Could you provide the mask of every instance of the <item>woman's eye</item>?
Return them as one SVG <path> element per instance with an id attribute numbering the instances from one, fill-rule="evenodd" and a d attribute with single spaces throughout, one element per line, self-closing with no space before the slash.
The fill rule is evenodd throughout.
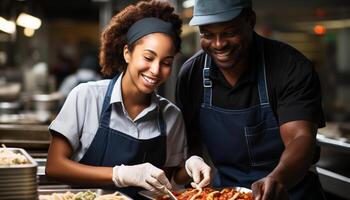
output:
<path id="1" fill-rule="evenodd" d="M 150 57 L 145 56 L 144 59 L 148 61 L 151 61 L 153 59 Z"/>
<path id="2" fill-rule="evenodd" d="M 173 64 L 170 62 L 164 62 L 163 64 L 167 66 L 171 66 Z"/>

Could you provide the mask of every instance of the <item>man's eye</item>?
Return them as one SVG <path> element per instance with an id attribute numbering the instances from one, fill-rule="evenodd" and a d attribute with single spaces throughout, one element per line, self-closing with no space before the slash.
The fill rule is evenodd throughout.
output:
<path id="1" fill-rule="evenodd" d="M 209 39 L 214 37 L 214 34 L 208 33 L 200 33 L 200 36 L 204 38 Z"/>
<path id="2" fill-rule="evenodd" d="M 233 31 L 228 31 L 230 32 L 224 32 L 223 35 L 225 37 L 232 37 L 237 33 Z"/>

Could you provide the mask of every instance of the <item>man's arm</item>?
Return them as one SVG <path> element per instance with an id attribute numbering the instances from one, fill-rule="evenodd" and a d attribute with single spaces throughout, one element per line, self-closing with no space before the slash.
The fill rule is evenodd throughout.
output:
<path id="1" fill-rule="evenodd" d="M 307 121 L 294 121 L 283 124 L 280 128 L 280 132 L 285 148 L 279 163 L 275 169 L 268 176 L 274 177 L 282 183 L 288 190 L 294 186 L 304 177 L 308 170 L 311 164 L 313 157 L 315 149 L 317 128 L 317 125 Z"/>
<path id="2" fill-rule="evenodd" d="M 276 168 L 266 177 L 252 184 L 252 188 L 255 196 L 262 200 L 269 199 L 288 199 L 288 195 L 287 191 L 294 186 L 301 180 L 304 178 L 311 164 L 315 149 L 317 128 L 316 124 L 306 121 L 299 120 L 301 121 L 294 121 L 288 122 L 280 126 L 280 132 L 285 148 L 285 149 Z"/>

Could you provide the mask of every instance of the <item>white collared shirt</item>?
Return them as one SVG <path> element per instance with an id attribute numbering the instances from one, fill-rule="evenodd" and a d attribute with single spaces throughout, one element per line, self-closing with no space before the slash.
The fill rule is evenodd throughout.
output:
<path id="1" fill-rule="evenodd" d="M 121 91 L 121 79 L 122 75 L 120 75 L 113 88 L 110 104 L 112 104 L 112 110 L 110 122 L 110 128 L 114 129 L 139 139 L 151 139 L 161 134 L 158 125 L 158 106 L 163 115 L 164 121 L 166 123 L 167 145 L 167 154 L 165 167 L 177 166 L 182 162 L 186 155 L 186 142 L 184 122 L 180 110 L 172 103 L 168 100 L 156 94 L 152 95 L 150 107 L 145 108 L 133 121 L 129 116 L 124 106 Z M 83 83 L 74 88 L 69 94 L 61 110 L 49 127 L 49 130 L 53 130 L 65 136 L 70 143 L 74 151 L 72 159 L 79 162 L 89 147 L 98 129 L 103 102 L 110 80 L 99 80 L 101 81 Z"/>

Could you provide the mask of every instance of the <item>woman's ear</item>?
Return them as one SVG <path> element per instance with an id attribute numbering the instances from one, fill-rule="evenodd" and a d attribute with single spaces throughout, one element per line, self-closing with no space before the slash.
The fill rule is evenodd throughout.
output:
<path id="1" fill-rule="evenodd" d="M 128 63 L 130 62 L 130 55 L 131 51 L 130 53 L 127 45 L 125 45 L 123 49 L 123 54 L 125 62 Z"/>

